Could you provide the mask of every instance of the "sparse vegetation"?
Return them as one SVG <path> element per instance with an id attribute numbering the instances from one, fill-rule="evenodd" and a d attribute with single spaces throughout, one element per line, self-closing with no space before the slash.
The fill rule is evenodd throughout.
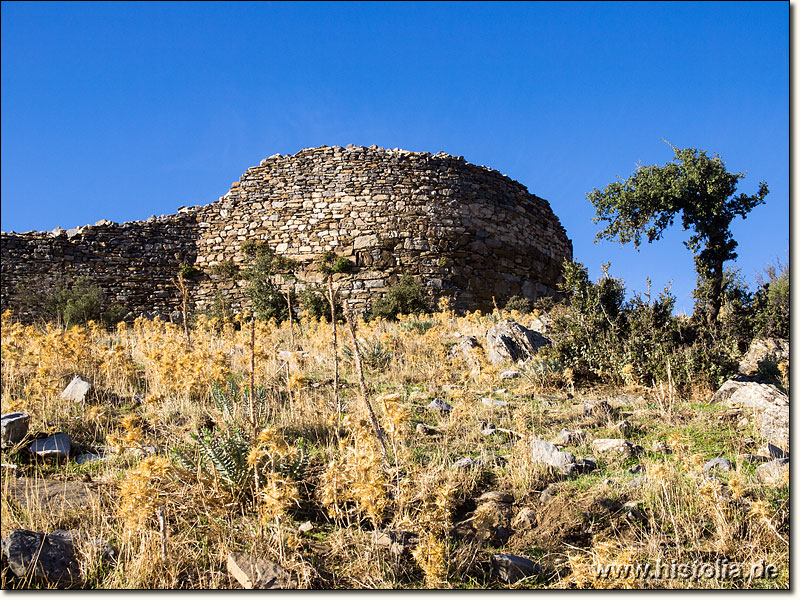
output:
<path id="1" fill-rule="evenodd" d="M 421 284 L 409 274 L 401 276 L 398 282 L 390 287 L 383 298 L 376 300 L 373 304 L 369 314 L 370 319 L 379 318 L 393 320 L 400 314 L 413 314 L 427 312 L 429 309 L 425 301 Z"/>

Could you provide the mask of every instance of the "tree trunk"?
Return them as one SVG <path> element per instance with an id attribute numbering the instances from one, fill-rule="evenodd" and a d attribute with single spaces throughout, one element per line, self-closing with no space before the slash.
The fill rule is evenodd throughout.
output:
<path id="1" fill-rule="evenodd" d="M 707 316 L 707 321 L 709 325 L 715 325 L 720 311 L 722 300 L 723 274 L 723 261 L 717 261 L 713 266 L 710 274 L 711 286 L 709 302 L 710 302 L 709 310 Z"/>

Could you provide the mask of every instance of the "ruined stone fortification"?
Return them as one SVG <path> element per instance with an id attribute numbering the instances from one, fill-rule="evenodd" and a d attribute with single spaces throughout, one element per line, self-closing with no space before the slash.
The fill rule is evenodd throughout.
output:
<path id="1" fill-rule="evenodd" d="M 240 249 L 246 241 L 266 240 L 271 248 L 300 262 L 299 284 L 323 280 L 313 264 L 326 249 L 351 259 L 357 267 L 352 274 L 338 276 L 337 285 L 357 310 L 362 310 L 406 272 L 420 279 L 432 300 L 451 295 L 455 309 L 491 309 L 494 296 L 499 306 L 514 294 L 533 298 L 555 294 L 564 258 L 572 258 L 572 244 L 547 202 L 529 193 L 524 186 L 489 168 L 477 166 L 449 155 L 350 146 L 305 149 L 292 156 L 276 155 L 247 170 L 226 195 L 210 205 L 179 209 L 177 214 L 122 224 L 105 222 L 64 231 L 2 234 L 2 308 L 13 308 L 16 290 L 32 278 L 51 277 L 57 274 L 86 275 L 103 289 L 108 304 L 120 304 L 135 314 L 167 315 L 179 306 L 179 295 L 172 282 L 182 264 L 193 264 L 202 272 L 189 283 L 196 310 L 207 309 L 220 294 L 235 307 L 244 301 L 244 283 L 214 272 L 213 265 L 229 261 L 241 265 L 248 260 Z"/>

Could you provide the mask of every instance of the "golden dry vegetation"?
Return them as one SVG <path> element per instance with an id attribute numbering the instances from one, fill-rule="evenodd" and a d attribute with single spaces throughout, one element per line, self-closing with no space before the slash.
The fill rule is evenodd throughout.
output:
<path id="1" fill-rule="evenodd" d="M 708 402 L 712 390 L 700 389 L 678 396 L 661 386 L 643 387 L 629 377 L 626 388 L 576 387 L 568 371 L 544 372 L 523 367 L 521 377 L 501 381 L 501 371 L 477 351 L 475 367 L 448 353 L 461 336 L 474 335 L 484 343 L 486 331 L 501 315 L 472 313 L 460 317 L 445 308 L 432 315 L 356 323 L 367 397 L 384 434 L 385 449 L 378 440 L 360 387 L 351 338 L 345 324 L 338 326 L 338 378 L 335 382 L 333 332 L 330 323 L 306 319 L 292 325 L 256 322 L 252 332 L 246 318 L 226 323 L 199 318 L 188 341 L 182 326 L 142 319 L 109 332 L 93 323 L 68 329 L 22 325 L 8 312 L 2 319 L 2 413 L 21 410 L 31 414 L 31 434 L 67 432 L 73 441 L 73 455 L 104 448 L 107 458 L 80 464 L 37 461 L 20 448 L 3 451 L 3 460 L 16 468 L 3 470 L 2 536 L 19 527 L 39 531 L 81 529 L 107 540 L 118 549 L 118 559 L 109 565 L 90 553 L 80 556 L 85 588 L 239 588 L 225 568 L 229 552 L 250 552 L 282 564 L 300 588 L 385 588 L 788 587 L 788 483 L 768 488 L 754 478 L 754 466 L 736 458 L 762 444 L 754 422 L 746 412 L 727 419 L 728 407 Z M 639 457 L 596 457 L 597 469 L 567 478 L 531 462 L 528 444 L 532 435 L 552 442 L 562 428 L 586 431 L 586 440 L 565 449 L 580 457 L 590 456 L 592 439 L 622 437 L 614 427 L 625 418 L 631 425 L 624 437 L 643 448 Z M 777 565 L 778 579 L 641 579 L 604 576 L 597 567 L 628 564 L 712 563 L 722 560 L 750 565 L 758 561 Z M 30 479 L 86 481 L 92 491 L 92 501 L 72 511 L 18 504 L 6 489 L 16 473 Z M 541 573 L 507 585 L 491 569 L 492 554 L 524 555 L 542 566 Z M 401 554 L 376 544 L 376 530 L 416 533 L 416 542 Z M 70 403 L 59 394 L 76 374 L 94 385 L 88 403 Z M 731 458 L 736 468 L 711 479 L 702 476 L 702 464 L 718 455 Z M 615 410 L 613 417 L 585 413 L 583 402 L 605 398 Z M 508 492 L 513 502 L 500 507 L 477 500 L 486 491 Z M 436 397 L 453 406 L 449 415 L 425 408 Z M 463 456 L 481 460 L 475 469 L 457 469 L 453 464 Z M 3 570 L 3 587 L 31 587 Z M 483 398 L 506 401 L 506 406 L 486 406 Z M 534 517 L 527 524 L 518 517 L 526 508 Z M 666 444 L 668 452 L 653 450 L 654 441 Z M 503 314 L 524 323 L 527 316 Z M 645 476 L 630 472 L 639 464 Z M 250 399 L 251 376 L 257 391 Z"/>

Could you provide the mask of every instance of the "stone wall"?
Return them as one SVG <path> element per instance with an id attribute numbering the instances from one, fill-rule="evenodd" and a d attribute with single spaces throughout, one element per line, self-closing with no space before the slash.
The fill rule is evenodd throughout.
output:
<path id="1" fill-rule="evenodd" d="M 515 293 L 532 299 L 555 294 L 564 258 L 572 258 L 572 244 L 546 201 L 529 193 L 525 187 L 494 170 L 466 163 L 462 157 L 350 146 L 306 149 L 292 156 L 274 156 L 247 170 L 224 197 L 210 205 L 179 209 L 179 214 L 119 225 L 103 222 L 98 225 L 48 233 L 2 234 L 2 306 L 13 308 L 15 290 L 27 279 L 61 273 L 87 274 L 102 287 L 111 302 L 122 304 L 135 313 L 167 313 L 179 306 L 178 292 L 171 283 L 181 263 L 194 264 L 203 272 L 192 282 L 192 296 L 198 310 L 206 309 L 220 296 L 235 308 L 243 302 L 243 283 L 215 273 L 214 264 L 246 264 L 241 245 L 249 241 L 265 241 L 277 252 L 301 263 L 300 284 L 322 280 L 314 264 L 327 249 L 351 259 L 357 267 L 353 273 L 339 278 L 338 286 L 357 310 L 363 310 L 405 272 L 420 279 L 432 301 L 450 295 L 456 309 L 491 309 L 494 297 L 500 306 Z"/>

